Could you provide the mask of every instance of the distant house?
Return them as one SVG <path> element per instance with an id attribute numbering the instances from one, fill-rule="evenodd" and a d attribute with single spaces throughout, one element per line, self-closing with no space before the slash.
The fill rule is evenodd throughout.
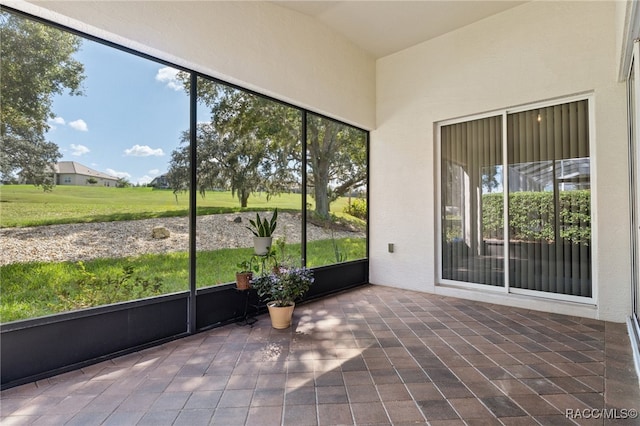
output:
<path id="1" fill-rule="evenodd" d="M 167 189 L 170 187 L 169 184 L 166 173 L 165 174 L 155 177 L 149 184 L 149 186 L 150 186 L 157 189 Z"/>
<path id="2" fill-rule="evenodd" d="M 61 161 L 54 166 L 55 174 L 55 180 L 57 185 L 97 186 L 117 187 L 118 178 L 95 170 L 74 161 Z"/>

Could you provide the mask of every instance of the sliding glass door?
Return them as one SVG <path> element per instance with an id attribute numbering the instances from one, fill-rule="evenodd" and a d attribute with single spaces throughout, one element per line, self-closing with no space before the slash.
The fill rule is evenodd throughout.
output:
<path id="1" fill-rule="evenodd" d="M 590 239 L 590 177 L 588 101 L 582 100 L 573 102 L 515 113 L 507 114 L 508 190 L 510 264 L 509 287 L 585 297 L 591 297 Z"/>
<path id="2" fill-rule="evenodd" d="M 440 282 L 468 285 L 487 285 L 513 292 L 543 292 L 557 298 L 581 300 L 592 297 L 591 278 L 591 212 L 589 102 L 586 98 L 554 105 L 544 105 L 440 125 Z"/>

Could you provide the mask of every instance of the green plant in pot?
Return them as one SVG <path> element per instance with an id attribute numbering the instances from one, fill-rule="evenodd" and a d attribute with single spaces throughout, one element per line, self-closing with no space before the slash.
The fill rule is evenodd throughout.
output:
<path id="1" fill-rule="evenodd" d="M 253 263 L 253 258 L 241 261 L 237 264 L 236 279 L 236 285 L 239 290 L 248 290 L 251 286 L 251 281 L 253 277 L 253 273 L 259 271 L 258 265 Z"/>
<path id="2" fill-rule="evenodd" d="M 277 226 L 277 219 L 278 211 L 276 207 L 270 219 L 260 217 L 259 213 L 256 213 L 256 220 L 250 220 L 249 222 L 251 226 L 246 226 L 254 235 L 254 250 L 256 255 L 264 255 L 268 253 L 271 246 L 273 237 L 272 236 Z"/>
<path id="3" fill-rule="evenodd" d="M 273 241 L 273 245 L 265 256 L 267 258 L 267 262 L 271 265 L 273 271 L 277 273 L 279 272 L 280 268 L 284 268 L 286 264 L 287 265 L 293 264 L 294 262 L 293 258 L 287 254 L 286 247 L 286 236 L 277 238 Z"/>
<path id="4" fill-rule="evenodd" d="M 310 286 L 314 282 L 313 271 L 304 267 L 280 267 L 278 272 L 267 273 L 263 272 L 262 274 L 251 281 L 252 286 L 256 291 L 261 300 L 266 302 L 272 322 L 272 326 L 277 329 L 287 328 L 291 325 L 291 321 L 296 300 L 300 299 L 308 290 Z"/>

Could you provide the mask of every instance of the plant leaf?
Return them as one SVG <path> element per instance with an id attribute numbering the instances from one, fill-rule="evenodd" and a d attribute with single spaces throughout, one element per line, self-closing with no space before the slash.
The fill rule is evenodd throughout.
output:
<path id="1" fill-rule="evenodd" d="M 275 231 L 277 224 L 278 209 L 276 208 L 271 219 L 269 229 L 270 227 L 270 234 L 271 234 Z"/>

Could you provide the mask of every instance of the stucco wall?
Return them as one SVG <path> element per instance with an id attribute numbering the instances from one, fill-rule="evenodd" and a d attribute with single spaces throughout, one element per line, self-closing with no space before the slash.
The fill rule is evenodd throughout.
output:
<path id="1" fill-rule="evenodd" d="M 35 1 L 25 2 L 3 1 L 9 6 L 50 19 L 82 31 L 260 92 L 368 129 L 373 128 L 375 123 L 375 63 L 372 57 L 343 38 L 306 16 L 267 2 L 217 1 Z"/>
<path id="2" fill-rule="evenodd" d="M 531 2 L 377 61 L 377 127 L 371 138 L 371 196 L 370 279 L 374 283 L 457 296 L 623 322 L 630 311 L 628 191 L 625 86 L 617 81 L 616 22 L 615 4 L 611 2 Z M 597 307 L 554 302 L 519 296 L 494 295 L 483 292 L 453 289 L 435 285 L 435 184 L 434 122 L 563 96 L 592 91 L 595 103 L 595 148 L 592 152 L 595 166 L 592 171 L 594 205 L 593 230 L 595 237 L 594 283 L 597 293 Z M 387 253 L 387 243 L 395 243 L 395 253 Z"/>

